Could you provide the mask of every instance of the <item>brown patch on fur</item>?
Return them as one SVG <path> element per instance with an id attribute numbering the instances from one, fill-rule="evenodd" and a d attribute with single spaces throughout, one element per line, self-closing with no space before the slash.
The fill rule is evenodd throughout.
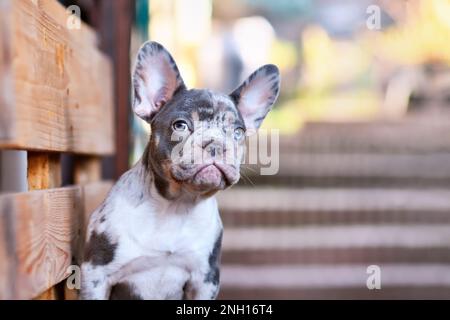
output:
<path id="1" fill-rule="evenodd" d="M 183 300 L 195 300 L 195 299 L 197 295 L 197 290 L 188 282 L 186 282 L 183 288 Z"/>
<path id="2" fill-rule="evenodd" d="M 123 283 L 119 283 L 113 286 L 111 290 L 110 299 L 111 300 L 143 300 L 143 299 L 140 295 L 135 292 L 132 285 L 128 283 L 124 282 Z"/>
<path id="3" fill-rule="evenodd" d="M 175 197 L 179 195 L 181 190 L 181 186 L 180 183 L 173 179 L 171 174 L 170 171 L 170 164 L 168 163 L 163 163 L 161 166 L 163 170 L 164 176 L 168 178 L 168 182 L 167 193 L 169 197 Z"/>
<path id="4" fill-rule="evenodd" d="M 100 234 L 95 231 L 93 231 L 90 237 L 89 241 L 86 246 L 85 255 L 85 261 L 90 261 L 94 265 L 105 265 L 109 263 L 114 260 L 115 251 L 117 247 L 117 243 L 112 243 L 105 232 Z"/>
<path id="5" fill-rule="evenodd" d="M 212 196 L 218 192 L 219 190 L 216 189 L 202 193 L 199 194 L 199 190 L 195 189 L 194 187 L 189 184 L 184 185 L 184 187 L 187 191 L 188 191 L 193 194 L 198 194 L 198 197 L 201 198 L 207 198 Z"/>

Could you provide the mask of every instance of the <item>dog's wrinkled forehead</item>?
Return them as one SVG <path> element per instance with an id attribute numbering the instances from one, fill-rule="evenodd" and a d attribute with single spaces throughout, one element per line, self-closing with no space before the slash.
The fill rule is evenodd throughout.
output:
<path id="1" fill-rule="evenodd" d="M 193 89 L 182 91 L 175 95 L 171 101 L 154 117 L 154 124 L 160 124 L 169 122 L 179 118 L 186 118 L 192 121 L 205 124 L 212 123 L 217 125 L 228 126 L 233 125 L 245 128 L 244 121 L 234 102 L 229 96 L 209 90 L 203 89 Z"/>

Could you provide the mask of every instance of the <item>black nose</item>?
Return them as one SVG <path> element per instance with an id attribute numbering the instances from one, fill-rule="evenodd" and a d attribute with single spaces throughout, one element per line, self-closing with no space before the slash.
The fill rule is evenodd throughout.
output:
<path id="1" fill-rule="evenodd" d="M 202 145 L 203 149 L 210 153 L 211 157 L 214 157 L 224 153 L 225 152 L 225 148 L 219 143 L 218 143 L 213 139 L 209 139 L 204 141 L 203 141 Z"/>
<path id="2" fill-rule="evenodd" d="M 211 144 L 214 140 L 212 138 L 207 140 L 206 140 L 202 142 L 202 148 L 204 149 Z"/>

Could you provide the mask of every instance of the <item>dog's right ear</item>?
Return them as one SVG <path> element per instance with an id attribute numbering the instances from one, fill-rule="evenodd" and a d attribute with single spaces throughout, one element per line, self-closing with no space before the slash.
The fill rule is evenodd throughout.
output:
<path id="1" fill-rule="evenodd" d="M 132 78 L 134 90 L 133 93 L 133 109 L 136 115 L 148 122 L 152 119 L 155 114 L 169 101 L 178 90 L 185 89 L 185 86 L 175 62 L 169 52 L 160 44 L 156 42 L 148 41 L 142 45 L 138 52 Z"/>

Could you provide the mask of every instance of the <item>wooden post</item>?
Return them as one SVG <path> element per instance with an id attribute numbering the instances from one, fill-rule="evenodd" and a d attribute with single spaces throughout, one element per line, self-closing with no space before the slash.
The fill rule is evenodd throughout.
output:
<path id="1" fill-rule="evenodd" d="M 74 176 L 74 183 L 78 185 L 82 185 L 91 182 L 96 182 L 101 180 L 101 165 L 102 165 L 100 157 L 90 156 L 76 156 L 74 160 L 75 160 Z"/>
<path id="2" fill-rule="evenodd" d="M 0 149 L 27 150 L 26 184 L 29 192 L 0 195 L 0 206 L 2 217 L 0 222 L 0 296 L 22 299 L 60 299 L 69 295 L 65 289 L 68 267 L 76 263 L 83 244 L 86 216 L 100 204 L 111 186 L 110 182 L 100 182 L 100 157 L 113 155 L 115 151 L 113 120 L 114 115 L 112 81 L 112 60 L 99 51 L 97 33 L 83 22 L 79 30 L 73 31 L 66 28 L 67 13 L 58 0 L 33 1 L 0 0 L 0 137 Z M 78 185 L 62 188 L 61 152 L 73 154 L 76 159 L 74 177 Z M 117 36 L 115 30 L 122 25 L 114 13 L 103 20 L 113 21 L 114 28 L 105 28 L 104 33 L 113 39 Z M 91 19 L 100 16 L 95 11 L 100 2 L 110 6 L 113 1 L 99 0 L 82 1 L 85 5 L 92 8 Z M 111 41 L 113 48 L 121 50 L 121 61 L 129 48 Z M 127 3 L 130 9 L 134 2 L 118 0 L 122 5 Z M 123 89 L 119 103 L 125 102 L 125 93 Z M 128 156 L 128 149 L 123 148 L 123 159 Z M 11 56 L 22 63 L 13 63 Z M 122 18 L 131 12 L 121 12 Z M 131 22 L 124 26 L 130 28 Z"/>
<path id="3" fill-rule="evenodd" d="M 56 188 L 61 186 L 61 174 L 60 155 L 56 154 L 40 152 L 28 152 L 28 165 L 27 172 L 28 186 L 28 190 L 40 190 L 45 189 Z"/>
<path id="4" fill-rule="evenodd" d="M 61 173 L 60 154 L 40 152 L 28 152 L 27 156 L 28 160 L 27 169 L 27 173 L 28 187 L 29 191 L 56 188 L 61 186 Z M 56 300 L 60 298 L 57 288 L 53 286 L 35 298 L 35 300 Z"/>
<path id="5" fill-rule="evenodd" d="M 129 167 L 129 161 L 130 143 L 129 134 L 130 128 L 129 123 L 130 109 L 130 89 L 131 85 L 130 76 L 130 47 L 132 20 L 135 2 L 127 0 L 100 0 L 96 9 L 96 16 L 98 20 L 92 21 L 100 36 L 101 42 L 101 48 L 113 61 L 114 84 L 115 120 L 115 148 L 116 152 L 114 156 L 105 158 L 103 162 L 105 169 L 103 178 L 110 179 L 118 179 Z"/>
<path id="6" fill-rule="evenodd" d="M 76 185 L 86 185 L 90 183 L 97 182 L 101 180 L 101 172 L 102 162 L 100 157 L 94 156 L 74 156 L 74 174 L 73 178 Z M 78 290 L 70 289 L 66 284 L 67 280 L 63 281 L 64 285 L 64 300 L 78 300 Z M 80 240 L 78 243 L 78 248 L 77 250 L 78 256 L 74 257 L 73 258 L 76 263 L 79 264 L 81 263 L 82 254 L 84 247 L 85 232 L 84 228 L 80 235 Z M 85 207 L 83 211 L 91 210 Z M 84 216 L 79 218 L 84 220 Z M 85 220 L 84 222 L 81 224 L 85 224 Z"/>

